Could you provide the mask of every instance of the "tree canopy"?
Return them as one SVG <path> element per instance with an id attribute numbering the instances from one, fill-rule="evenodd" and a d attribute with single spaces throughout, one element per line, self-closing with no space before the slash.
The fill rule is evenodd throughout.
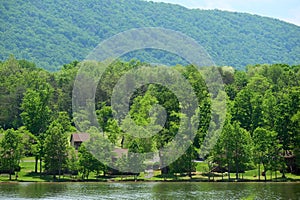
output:
<path id="1" fill-rule="evenodd" d="M 80 66 L 79 62 L 73 62 L 65 65 L 60 71 L 50 72 L 34 67 L 32 63 L 12 57 L 0 64 L 0 88 L 2 88 L 0 95 L 0 137 L 1 143 L 0 152 L 1 156 L 0 163 L 1 170 L 15 171 L 22 156 L 35 156 L 37 160 L 44 161 L 45 165 L 41 167 L 42 171 L 55 175 L 59 175 L 65 170 L 74 172 L 79 170 L 83 178 L 88 178 L 91 171 L 107 173 L 113 158 L 117 158 L 115 165 L 122 169 L 134 168 L 138 170 L 144 165 L 155 166 L 163 166 L 162 173 L 188 173 L 191 177 L 195 167 L 194 160 L 203 155 L 202 159 L 210 161 L 211 170 L 236 173 L 236 178 L 246 170 L 263 167 L 263 172 L 272 171 L 299 173 L 299 166 L 300 74 L 300 66 L 290 66 L 285 64 L 259 65 L 248 66 L 246 71 L 233 70 L 228 67 L 221 67 L 217 68 L 224 82 L 225 92 L 215 97 L 226 99 L 227 103 L 226 121 L 222 130 L 217 128 L 220 119 L 214 115 L 212 109 L 221 110 L 220 105 L 211 96 L 200 72 L 193 65 L 185 66 L 178 65 L 172 68 L 181 74 L 192 87 L 199 104 L 195 115 L 190 119 L 182 112 L 183 106 L 190 107 L 182 104 L 171 89 L 159 84 L 147 84 L 137 88 L 129 98 L 128 113 L 122 113 L 122 118 L 115 118 L 118 107 L 113 107 L 111 102 L 112 96 L 112 91 L 122 76 L 131 70 L 148 64 L 137 61 L 125 62 L 119 60 L 112 64 L 105 72 L 95 91 L 95 112 L 80 110 L 76 113 L 72 113 L 72 93 L 75 76 Z M 70 133 L 78 131 L 74 123 L 77 119 L 86 119 L 81 121 L 80 127 L 86 128 L 91 137 L 90 141 L 81 147 L 77 155 L 69 144 Z M 178 135 L 189 142 L 189 146 L 177 160 L 168 166 L 164 166 L 165 158 L 164 153 L 175 154 L 180 151 L 180 140 L 172 144 L 172 140 Z M 219 131 L 220 136 L 214 145 L 207 154 L 203 154 L 203 145 L 210 129 Z M 187 124 L 189 120 L 198 123 L 198 128 L 195 132 L 194 139 L 190 140 L 189 130 L 180 131 L 180 126 Z M 134 153 L 148 153 L 153 151 L 160 160 L 150 164 L 148 156 L 140 157 Z M 113 152 L 114 148 L 128 149 L 128 155 L 116 156 Z M 95 114 L 98 127 L 94 127 L 92 122 L 87 120 L 91 114 Z M 160 150 L 165 147 L 172 147 L 177 151 L 169 152 Z M 161 68 L 153 65 L 153 74 L 160 72 Z M 135 84 L 129 78 L 127 84 Z M 90 153 L 99 151 L 97 155 Z M 165 123 L 155 123 L 161 121 Z"/>
<path id="2" fill-rule="evenodd" d="M 92 0 L 82 1 L 76 0 L 59 2 L 48 0 L 37 2 L 11 0 L 11 1 L 0 1 L 0 53 L 0 61 L 8 58 L 10 54 L 14 54 L 18 59 L 25 59 L 34 62 L 40 67 L 53 71 L 59 69 L 63 64 L 72 62 L 74 60 L 83 60 L 91 50 L 101 42 L 116 34 L 133 28 L 152 27 L 161 27 L 181 32 L 195 39 L 207 51 L 218 66 L 233 66 L 238 69 L 243 69 L 247 64 L 284 63 L 292 65 L 299 63 L 300 45 L 300 27 L 274 19 L 243 13 L 209 10 L 189 9 L 176 5 L 138 0 L 123 1 L 115 0 Z M 150 63 L 160 63 L 172 65 L 187 63 L 179 57 L 159 50 L 148 50 L 132 52 L 124 58 L 135 58 Z"/>

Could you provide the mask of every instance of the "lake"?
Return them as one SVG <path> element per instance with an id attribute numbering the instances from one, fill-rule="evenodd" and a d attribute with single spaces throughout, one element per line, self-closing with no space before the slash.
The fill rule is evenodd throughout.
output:
<path id="1" fill-rule="evenodd" d="M 266 199 L 300 199 L 300 183 L 205 183 L 201 182 L 173 183 L 160 182 L 148 183 L 143 183 L 139 182 L 135 183 L 76 183 L 0 183 L 0 199 L 55 199 L 138 199 L 178 199 L 182 200 L 187 199 Z"/>

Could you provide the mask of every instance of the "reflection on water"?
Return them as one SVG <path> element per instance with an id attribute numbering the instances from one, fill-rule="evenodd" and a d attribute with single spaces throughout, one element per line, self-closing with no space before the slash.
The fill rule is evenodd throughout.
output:
<path id="1" fill-rule="evenodd" d="M 34 198 L 39 199 L 148 199 L 178 199 L 182 200 L 187 199 L 300 199 L 300 183 L 14 183 L 16 184 L 0 183 L 0 199 L 30 199 Z"/>

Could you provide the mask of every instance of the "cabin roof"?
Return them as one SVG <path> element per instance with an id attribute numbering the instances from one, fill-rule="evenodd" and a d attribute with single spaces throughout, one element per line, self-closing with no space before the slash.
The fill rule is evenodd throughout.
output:
<path id="1" fill-rule="evenodd" d="M 91 136 L 87 133 L 73 133 L 71 136 L 71 141 L 78 142 L 82 142 L 87 141 L 90 137 Z"/>

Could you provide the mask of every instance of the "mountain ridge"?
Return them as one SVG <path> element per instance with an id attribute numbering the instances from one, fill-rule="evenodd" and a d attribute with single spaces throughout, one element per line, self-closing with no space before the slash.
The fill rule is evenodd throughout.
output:
<path id="1" fill-rule="evenodd" d="M 82 2 L 78 0 L 72 1 L 36 1 L 17 0 L 13 1 L 0 3 L 0 53 L 0 59 L 4 60 L 12 53 L 19 59 L 25 59 L 36 62 L 38 66 L 54 71 L 60 66 L 71 61 L 84 59 L 87 54 L 102 41 L 116 34 L 133 28 L 152 27 L 161 27 L 181 32 L 195 39 L 211 56 L 217 65 L 230 65 L 240 70 L 248 64 L 279 63 L 286 63 L 292 65 L 300 63 L 300 27 L 280 20 L 251 14 L 214 10 L 189 9 L 182 6 L 165 3 L 149 2 L 137 0 L 104 0 L 100 1 L 94 0 L 89 0 Z M 143 60 L 151 56 L 141 53 L 136 58 Z M 164 62 L 168 59 L 159 53 Z"/>
<path id="2" fill-rule="evenodd" d="M 169 4 L 167 5 L 179 6 L 189 10 L 207 11 L 218 11 L 234 13 L 246 14 L 255 16 L 260 17 L 262 17 L 275 20 L 286 23 L 299 27 L 300 27 L 300 25 L 297 24 L 289 21 L 286 21 L 283 19 L 278 18 L 265 15 L 261 15 L 259 14 L 253 13 L 242 11 L 232 11 L 223 9 L 215 8 L 205 8 L 189 7 L 182 5 L 181 5 L 177 3 L 163 2 L 147 0 L 143 0 L 143 1 L 156 3 Z"/>

